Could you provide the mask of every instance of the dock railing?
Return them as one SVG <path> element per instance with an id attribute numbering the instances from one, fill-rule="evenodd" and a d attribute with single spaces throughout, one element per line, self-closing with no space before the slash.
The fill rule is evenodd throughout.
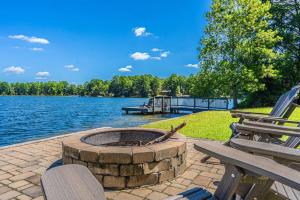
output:
<path id="1" fill-rule="evenodd" d="M 179 97 L 172 97 L 171 102 L 171 108 L 173 109 L 177 109 L 184 108 L 198 110 L 225 110 L 229 109 L 229 99 L 227 98 L 207 98 Z"/>
<path id="2" fill-rule="evenodd" d="M 139 106 L 131 107 L 126 107 L 122 108 L 126 113 L 131 112 L 140 112 L 145 114 L 148 113 L 178 113 L 181 111 L 198 112 L 208 110 L 226 110 L 230 109 L 229 104 L 230 100 L 227 98 L 208 98 L 186 97 L 168 97 L 160 96 L 158 97 L 154 97 L 150 99 L 148 105 Z"/>

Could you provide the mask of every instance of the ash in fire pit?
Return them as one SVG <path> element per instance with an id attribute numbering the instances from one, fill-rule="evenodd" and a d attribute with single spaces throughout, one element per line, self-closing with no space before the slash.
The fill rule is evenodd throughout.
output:
<path id="1" fill-rule="evenodd" d="M 144 185 L 151 185 L 168 180 L 173 179 L 185 170 L 186 146 L 185 137 L 176 133 L 169 138 L 162 140 L 158 143 L 153 144 L 150 142 L 171 133 L 156 129 L 132 128 L 124 128 L 122 129 L 95 129 L 79 133 L 63 141 L 63 154 L 64 164 L 80 164 L 88 167 L 98 180 L 107 188 L 129 188 L 138 187 Z"/>

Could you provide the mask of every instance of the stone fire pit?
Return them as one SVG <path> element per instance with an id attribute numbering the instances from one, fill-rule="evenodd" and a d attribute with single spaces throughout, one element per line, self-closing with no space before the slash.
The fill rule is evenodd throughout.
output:
<path id="1" fill-rule="evenodd" d="M 167 133 L 168 132 L 156 129 L 132 128 L 128 128 L 116 129 L 110 128 L 108 129 L 96 129 L 82 132 L 82 134 L 77 134 L 63 141 L 63 156 L 64 164 L 80 164 L 88 167 L 102 185 L 107 188 L 113 188 L 117 189 L 124 188 L 132 188 L 144 185 L 151 185 L 173 179 L 184 171 L 186 166 L 186 144 L 185 137 L 180 134 L 176 133 L 170 138 L 160 143 L 144 146 L 137 146 L 141 143 L 144 144 Z"/>

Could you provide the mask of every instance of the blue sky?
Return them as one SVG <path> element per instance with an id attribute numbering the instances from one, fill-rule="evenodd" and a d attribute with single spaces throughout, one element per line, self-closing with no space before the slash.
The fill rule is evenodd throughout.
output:
<path id="1" fill-rule="evenodd" d="M 29 81 L 66 80 L 73 83 L 81 83 L 93 78 L 110 79 L 115 75 L 130 75 L 151 74 L 161 77 L 166 77 L 173 73 L 187 75 L 197 72 L 197 48 L 206 23 L 205 14 L 209 9 L 210 0 L 153 0 L 143 1 L 131 0 L 125 1 L 119 0 L 101 1 L 92 0 L 86 1 L 80 0 L 68 1 L 46 0 L 16 1 L 2 0 L 0 10 L 0 80 L 12 82 L 21 81 Z"/>

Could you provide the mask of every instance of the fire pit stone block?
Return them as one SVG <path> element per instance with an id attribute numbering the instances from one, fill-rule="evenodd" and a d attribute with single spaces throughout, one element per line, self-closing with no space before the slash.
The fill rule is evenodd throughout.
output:
<path id="1" fill-rule="evenodd" d="M 132 161 L 132 150 L 131 148 L 123 147 L 102 147 L 100 152 L 99 153 L 99 162 L 102 163 L 109 163 L 126 164 L 130 164 Z"/>
<path id="2" fill-rule="evenodd" d="M 150 162 L 154 161 L 154 151 L 146 147 L 137 147 L 132 149 L 133 159 L 133 163 L 141 163 Z"/>
<path id="3" fill-rule="evenodd" d="M 131 176 L 142 175 L 143 173 L 143 164 L 130 164 L 128 165 L 120 165 L 120 176 Z"/>
<path id="4" fill-rule="evenodd" d="M 107 188 L 121 188 L 119 189 L 125 188 L 126 184 L 126 179 L 125 177 L 117 176 L 104 176 L 103 181 L 103 186 Z"/>
<path id="5" fill-rule="evenodd" d="M 145 185 L 153 185 L 158 183 L 158 173 L 151 173 L 153 174 L 148 174 L 137 176 L 130 176 L 128 180 L 127 185 L 130 188 L 137 187 Z"/>

